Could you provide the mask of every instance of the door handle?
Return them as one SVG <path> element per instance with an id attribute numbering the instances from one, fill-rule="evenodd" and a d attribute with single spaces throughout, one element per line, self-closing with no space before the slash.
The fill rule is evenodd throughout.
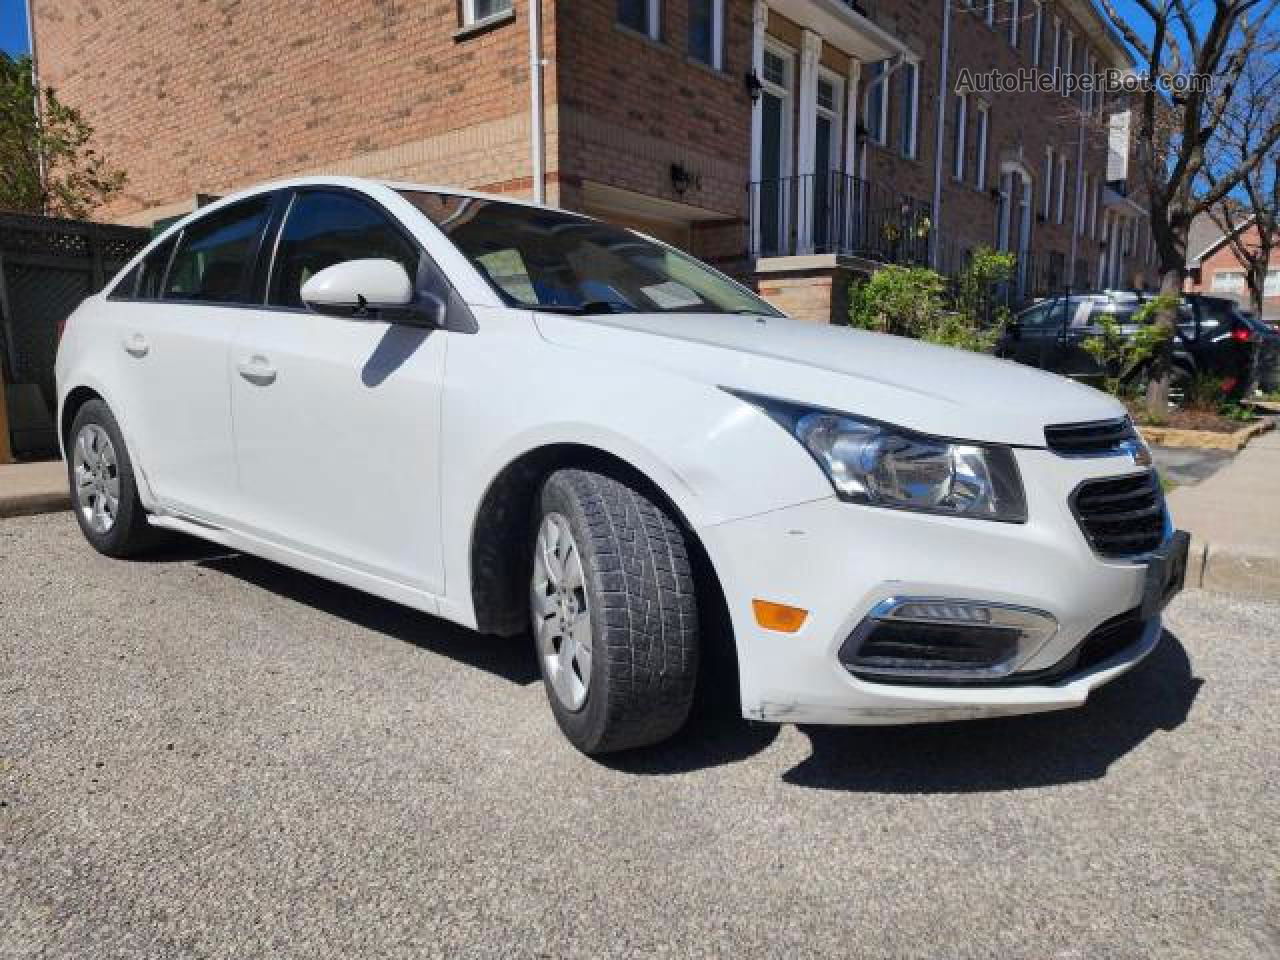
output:
<path id="1" fill-rule="evenodd" d="M 268 385 L 275 381 L 277 374 L 276 370 L 265 357 L 257 354 L 245 360 L 241 361 L 237 365 L 238 371 L 242 378 L 255 385 L 264 386 Z"/>
<path id="2" fill-rule="evenodd" d="M 140 333 L 134 333 L 123 341 L 123 347 L 125 351 L 135 358 L 141 358 L 146 356 L 149 351 L 149 345 L 145 337 Z"/>

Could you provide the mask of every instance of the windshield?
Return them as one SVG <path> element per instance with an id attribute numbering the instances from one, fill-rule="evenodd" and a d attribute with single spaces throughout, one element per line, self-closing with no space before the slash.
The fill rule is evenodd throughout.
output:
<path id="1" fill-rule="evenodd" d="M 401 194 L 431 219 L 478 269 L 508 305 L 531 309 L 580 314 L 655 312 L 736 313 L 779 317 L 779 313 L 743 286 L 689 256 L 630 231 L 573 214 L 500 201 L 405 189 Z"/>

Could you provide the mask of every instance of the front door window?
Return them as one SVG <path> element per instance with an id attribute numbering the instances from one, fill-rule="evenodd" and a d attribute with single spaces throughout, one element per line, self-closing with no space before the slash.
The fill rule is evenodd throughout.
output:
<path id="1" fill-rule="evenodd" d="M 765 50 L 760 107 L 761 111 L 760 180 L 757 186 L 757 195 L 760 253 L 765 256 L 778 255 L 785 252 L 790 194 L 791 92 L 792 56 L 780 49 L 771 47 Z"/>
<path id="2" fill-rule="evenodd" d="M 834 74 L 823 72 L 818 77 L 815 134 L 815 166 L 813 188 L 813 227 L 814 249 L 819 252 L 827 252 L 833 248 L 840 220 L 837 201 L 841 193 L 833 181 L 839 170 L 841 138 L 840 127 L 842 83 Z"/>

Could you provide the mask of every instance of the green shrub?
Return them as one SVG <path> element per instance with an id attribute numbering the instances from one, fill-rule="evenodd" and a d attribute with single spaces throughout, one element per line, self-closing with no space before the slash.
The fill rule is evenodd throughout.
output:
<path id="1" fill-rule="evenodd" d="M 990 352 L 1009 318 L 1007 306 L 992 306 L 996 287 L 1011 280 L 1015 264 L 1014 254 L 995 252 L 984 248 L 977 251 L 953 288 L 944 277 L 929 268 L 889 266 L 881 268 L 864 281 L 854 283 L 851 290 L 849 314 L 851 327 L 910 337 L 941 345 L 979 352 Z"/>
<path id="2" fill-rule="evenodd" d="M 1134 320 L 1140 327 L 1132 337 L 1123 334 L 1119 323 L 1112 316 L 1104 316 L 1100 323 L 1101 333 L 1084 341 L 1081 346 L 1094 357 L 1103 372 L 1103 388 L 1117 397 L 1135 386 L 1134 376 L 1170 335 L 1170 331 L 1154 324 L 1152 320 L 1156 312 L 1166 308 L 1177 309 L 1178 297 L 1165 296 L 1156 298 L 1143 305 L 1135 315 Z"/>
<path id="3" fill-rule="evenodd" d="M 853 327 L 904 336 L 918 337 L 933 324 L 945 306 L 945 280 L 931 269 L 888 266 L 877 271 L 860 283 L 855 282 L 851 292 L 850 322 Z"/>
<path id="4" fill-rule="evenodd" d="M 1183 406 L 1189 410 L 1208 412 L 1216 412 L 1223 405 L 1225 378 L 1206 374 L 1199 374 L 1192 378 L 1187 386 Z"/>

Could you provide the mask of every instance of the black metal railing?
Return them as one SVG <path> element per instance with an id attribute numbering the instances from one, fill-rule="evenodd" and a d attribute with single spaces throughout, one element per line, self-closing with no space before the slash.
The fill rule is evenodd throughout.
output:
<path id="1" fill-rule="evenodd" d="M 860 178 L 838 173 L 799 175 L 750 183 L 749 248 L 753 257 L 790 256 L 809 253 L 831 253 L 861 257 L 884 263 L 923 265 L 930 261 L 931 205 Z"/>
<path id="2" fill-rule="evenodd" d="M 806 254 L 833 254 L 860 258 L 879 264 L 930 266 L 955 284 L 971 262 L 975 246 L 933 228 L 931 206 L 910 196 L 853 176 L 835 173 L 824 175 L 800 175 L 750 183 L 749 250 L 753 258 L 791 256 Z M 1072 263 L 1062 252 L 1017 250 L 1013 277 L 992 289 L 988 297 L 993 317 L 1000 306 L 1014 312 L 1037 299 L 1089 288 L 1088 263 L 1083 258 Z"/>

